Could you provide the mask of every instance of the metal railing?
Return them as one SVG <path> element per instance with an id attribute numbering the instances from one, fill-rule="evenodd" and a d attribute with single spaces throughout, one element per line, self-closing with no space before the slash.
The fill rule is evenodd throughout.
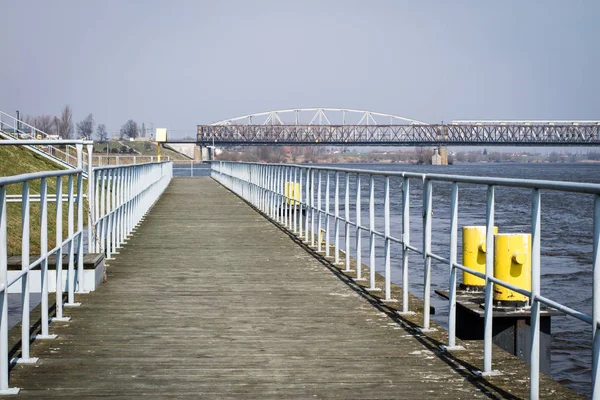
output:
<path id="1" fill-rule="evenodd" d="M 94 232 L 93 248 L 97 252 L 105 252 L 108 260 L 124 242 L 165 190 L 171 180 L 173 172 L 173 166 L 171 162 L 163 162 L 122 166 L 98 167 L 94 168 L 93 185 L 94 210 L 92 211 L 94 218 L 93 228 Z"/>
<path id="2" fill-rule="evenodd" d="M 356 280 L 361 280 L 362 250 L 362 232 L 369 233 L 369 266 L 370 276 L 369 289 L 375 289 L 375 272 L 376 268 L 375 245 L 376 237 L 384 240 L 384 300 L 391 301 L 391 264 L 390 249 L 392 242 L 402 246 L 402 313 L 409 313 L 409 253 L 422 254 L 424 279 L 422 332 L 430 330 L 431 264 L 435 260 L 448 266 L 449 297 L 448 336 L 447 350 L 461 350 L 456 344 L 456 311 L 457 271 L 462 270 L 485 280 L 484 327 L 484 355 L 482 376 L 498 373 L 492 369 L 492 347 L 493 285 L 500 285 L 529 297 L 531 310 L 530 377 L 530 398 L 539 399 L 540 342 L 540 308 L 543 304 L 592 325 L 592 390 L 594 398 L 600 398 L 599 370 L 600 338 L 598 331 L 600 316 L 600 185 L 568 182 L 480 177 L 336 168 L 287 164 L 263 164 L 216 161 L 212 163 L 212 177 L 259 209 L 269 217 L 295 233 L 321 252 L 323 243 L 318 239 L 322 226 L 322 220 L 326 220 L 325 256 L 330 256 L 330 239 L 329 218 L 334 220 L 334 263 L 340 263 L 340 224 L 345 226 L 345 271 L 351 271 L 350 229 L 355 229 Z M 540 295 L 540 259 L 541 193 L 545 190 L 592 194 L 594 207 L 593 222 L 593 313 L 589 315 Z M 494 248 L 487 245 L 485 274 L 457 263 L 459 186 L 466 184 L 481 185 L 487 189 L 486 214 L 487 243 L 494 243 L 495 187 L 511 187 L 531 189 L 531 267 L 532 281 L 530 291 L 493 277 Z M 451 185 L 449 250 L 448 254 L 437 254 L 432 251 L 432 207 L 434 182 L 445 182 Z M 422 245 L 418 246 L 411 242 L 410 205 L 411 181 L 419 183 L 422 202 Z M 401 234 L 399 238 L 391 235 L 391 209 L 390 188 L 392 179 L 401 187 Z M 376 214 L 375 178 L 384 182 L 383 217 L 384 231 L 376 229 L 375 220 L 382 217 Z M 365 177 L 369 180 L 369 223 L 366 227 L 361 220 L 361 180 Z M 354 220 L 350 212 L 350 176 L 355 183 Z M 344 216 L 340 215 L 340 179 L 343 175 L 345 180 L 344 191 Z M 334 212 L 330 210 L 330 180 L 334 177 Z M 288 182 L 299 185 L 299 196 L 285 190 Z M 325 184 L 324 203 L 322 187 L 324 180 Z"/>
<path id="3" fill-rule="evenodd" d="M 0 394 L 14 393 L 16 389 L 9 389 L 8 384 L 8 288 L 20 281 L 22 309 L 21 320 L 21 356 L 12 361 L 18 363 L 35 363 L 38 359 L 30 356 L 30 289 L 29 284 L 31 271 L 37 268 L 41 270 L 41 320 L 40 333 L 35 339 L 53 339 L 57 336 L 49 334 L 49 305 L 48 298 L 49 290 L 48 261 L 50 257 L 56 256 L 57 285 L 56 290 L 56 316 L 54 320 L 60 321 L 68 320 L 63 317 L 62 260 L 64 247 L 68 247 L 68 269 L 67 282 L 68 302 L 64 306 L 75 306 L 74 293 L 83 289 L 83 192 L 82 184 L 83 173 L 82 169 L 34 173 L 0 178 L 0 309 Z M 7 186 L 22 184 L 21 221 L 22 244 L 21 249 L 21 272 L 9 280 L 7 260 L 8 252 L 7 235 Z M 40 218 L 40 257 L 33 261 L 30 258 L 30 211 L 31 207 L 30 186 L 31 182 L 39 182 L 40 186 L 39 202 Z M 48 183 L 49 179 L 55 179 L 55 201 L 56 239 L 54 248 L 48 250 Z M 68 208 L 67 226 L 68 232 L 67 237 L 63 239 L 63 178 L 68 178 L 66 203 Z M 77 203 L 77 226 L 74 225 L 75 212 L 74 207 Z M 77 253 L 77 270 L 75 270 L 75 253 Z M 75 179 L 77 187 L 75 192 L 74 187 Z"/>
<path id="4" fill-rule="evenodd" d="M 8 317 L 8 289 L 17 282 L 21 281 L 21 300 L 22 304 L 21 325 L 21 356 L 11 361 L 17 363 L 35 363 L 38 359 L 30 356 L 30 273 L 38 267 L 41 272 L 41 318 L 40 333 L 34 339 L 52 339 L 57 336 L 49 334 L 49 281 L 48 264 L 50 257 L 56 256 L 56 314 L 52 321 L 69 321 L 63 315 L 63 306 L 78 306 L 74 298 L 75 293 L 84 293 L 84 199 L 88 199 L 87 250 L 105 254 L 110 258 L 161 195 L 170 182 L 172 175 L 172 162 L 139 164 L 135 165 L 91 168 L 92 152 L 92 142 L 64 140 L 51 142 L 68 145 L 74 144 L 77 156 L 77 169 L 42 172 L 4 177 L 0 177 L 0 394 L 18 394 L 18 388 L 9 388 Z M 7 208 L 11 202 L 16 207 L 21 206 L 21 271 L 9 278 L 8 267 L 8 236 L 9 232 Z M 33 203 L 40 209 L 40 256 L 32 262 L 30 258 L 30 210 Z M 49 250 L 49 225 L 48 204 L 55 204 L 56 239 L 54 248 Z M 47 145 L 49 140 L 0 140 L 0 145 L 20 145 L 28 147 L 35 145 Z M 66 250 L 68 254 L 67 289 L 67 303 L 63 304 L 63 254 Z M 67 237 L 63 239 L 63 205 L 67 205 Z M 86 194 L 83 186 L 84 174 L 89 177 Z M 39 193 L 32 193 L 30 188 L 34 182 L 36 189 L 39 181 Z M 47 193 L 50 179 L 53 183 L 54 193 Z M 11 190 L 11 185 L 22 185 L 19 195 L 19 188 Z M 63 179 L 67 179 L 66 194 L 63 190 Z M 11 226 L 9 231 L 13 232 L 19 227 Z M 87 144 L 87 155 L 82 151 Z M 87 161 L 84 172 L 84 154 Z"/>

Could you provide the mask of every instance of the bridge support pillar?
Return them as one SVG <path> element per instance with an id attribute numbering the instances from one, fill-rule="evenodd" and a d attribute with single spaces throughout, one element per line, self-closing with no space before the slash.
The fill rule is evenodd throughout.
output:
<path id="1" fill-rule="evenodd" d="M 448 161 L 447 148 L 443 146 L 437 147 L 439 148 L 434 149 L 434 152 L 432 156 L 432 165 L 448 165 Z"/>
<path id="2" fill-rule="evenodd" d="M 205 146 L 198 146 L 195 150 L 195 161 L 199 162 L 203 162 L 212 161 L 213 159 L 213 150 L 211 147 Z"/>

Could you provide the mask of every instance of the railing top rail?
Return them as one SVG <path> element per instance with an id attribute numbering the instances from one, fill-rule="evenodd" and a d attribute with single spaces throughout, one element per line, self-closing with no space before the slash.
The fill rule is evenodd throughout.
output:
<path id="1" fill-rule="evenodd" d="M 46 140 L 0 140 L 0 145 L 53 145 L 86 144 L 93 144 L 93 141 L 83 140 L 68 139 L 54 140 L 44 139 Z"/>
<path id="2" fill-rule="evenodd" d="M 5 116 L 13 119 L 13 121 L 17 122 L 18 120 L 18 125 L 23 125 L 28 127 L 44 135 L 48 134 L 35 127 L 21 120 L 20 120 L 13 116 L 9 114 L 2 111 L 0 111 L 0 116 Z M 18 132 L 24 133 L 16 126 L 13 126 L 13 127 L 17 133 Z"/>
<path id="3" fill-rule="evenodd" d="M 0 177 L 0 186 L 12 184 L 21 183 L 32 180 L 38 179 L 72 175 L 76 175 L 85 172 L 81 169 L 68 169 L 70 170 L 47 171 L 32 173 L 23 174 L 17 175 L 12 176 Z"/>
<path id="4" fill-rule="evenodd" d="M 172 163 L 172 161 L 162 161 L 160 162 L 150 162 L 146 163 L 130 164 L 117 165 L 107 166 L 103 166 L 93 167 L 93 171 L 95 172 L 99 171 L 116 169 L 123 168 L 131 168 L 148 165 L 159 164 L 165 164 Z"/>
<path id="5" fill-rule="evenodd" d="M 471 184 L 479 184 L 525 188 L 532 188 L 583 193 L 596 194 L 600 194 L 600 184 L 585 183 L 579 182 L 540 180 L 535 180 L 512 178 L 484 177 L 444 174 L 420 173 L 400 171 L 389 171 L 330 167 L 317 165 L 289 164 L 251 163 L 244 162 L 222 161 L 231 163 L 250 164 L 269 166 L 294 167 L 326 171 L 371 175 L 421 179 L 425 180 L 464 183 Z"/>

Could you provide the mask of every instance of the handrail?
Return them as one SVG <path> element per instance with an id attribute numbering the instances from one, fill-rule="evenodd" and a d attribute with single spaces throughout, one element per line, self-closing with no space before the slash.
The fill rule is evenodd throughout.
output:
<path id="1" fill-rule="evenodd" d="M 91 243 L 96 252 L 104 252 L 109 260 L 123 243 L 162 194 L 172 179 L 172 162 L 157 162 L 155 163 L 94 167 L 93 179 L 89 184 L 93 186 L 94 200 L 93 221 L 94 239 Z"/>
<path id="2" fill-rule="evenodd" d="M 63 307 L 80 305 L 75 300 L 75 293 L 85 293 L 83 260 L 84 246 L 84 198 L 88 199 L 88 249 L 100 253 L 105 253 L 109 259 L 117 248 L 121 246 L 136 226 L 159 198 L 170 182 L 172 175 L 172 162 L 165 162 L 109 167 L 91 168 L 92 143 L 84 141 L 64 141 L 76 144 L 78 168 L 74 169 L 29 173 L 13 176 L 0 177 L 0 294 L 3 298 L 0 311 L 0 395 L 18 393 L 18 388 L 9 388 L 8 329 L 8 302 L 7 294 L 10 287 L 18 282 L 22 285 L 21 304 L 29 304 L 31 271 L 39 268 L 41 272 L 41 327 L 36 339 L 52 339 L 57 336 L 49 334 L 49 281 L 48 264 L 50 257 L 56 257 L 56 316 L 52 321 L 69 321 L 63 315 Z M 21 204 L 22 221 L 21 271 L 8 277 L 8 234 L 7 203 L 19 199 Z M 21 322 L 21 356 L 11 362 L 34 364 L 38 359 L 30 356 L 30 307 L 22 307 Z M 32 202 L 39 202 L 40 214 L 40 256 L 35 260 L 30 260 L 30 210 Z M 55 203 L 56 243 L 52 249 L 48 250 L 48 206 L 50 202 Z M 65 246 L 68 256 L 67 303 L 63 304 L 62 261 Z M 88 146 L 88 164 L 86 169 L 90 177 L 86 195 L 83 190 L 83 144 Z M 67 208 L 67 238 L 63 239 L 63 206 L 66 202 Z M 7 188 L 16 184 L 22 185 L 21 195 L 7 194 Z M 31 182 L 40 182 L 40 194 L 32 194 L 29 187 Z M 46 142 L 42 140 L 30 141 L 18 140 L 17 145 Z M 55 194 L 48 194 L 48 182 L 54 183 Z M 67 179 L 67 195 L 63 194 L 63 179 Z M 0 141 L 0 145 L 9 144 L 12 141 Z"/>
<path id="3" fill-rule="evenodd" d="M 456 349 L 456 306 L 457 270 L 468 271 L 485 280 L 484 334 L 484 362 L 483 375 L 492 373 L 492 323 L 493 313 L 492 292 L 494 283 L 529 296 L 531 309 L 530 398 L 539 398 L 540 306 L 544 304 L 591 325 L 594 339 L 592 381 L 594 398 L 600 398 L 600 381 L 596 382 L 599 370 L 600 342 L 600 233 L 600 184 L 539 180 L 534 180 L 371 170 L 292 164 L 271 164 L 216 161 L 211 164 L 213 178 L 248 201 L 268 216 L 321 250 L 321 241 L 314 242 L 320 233 L 323 217 L 327 222 L 325 255 L 330 256 L 330 239 L 329 218 L 334 219 L 335 263 L 340 263 L 340 224 L 345 226 L 345 271 L 350 271 L 350 227 L 356 230 L 355 258 L 357 279 L 361 279 L 362 251 L 361 247 L 362 232 L 368 232 L 370 245 L 369 257 L 370 289 L 375 289 L 375 237 L 381 237 L 385 243 L 384 294 L 385 300 L 391 300 L 391 268 L 390 243 L 395 242 L 402 244 L 402 313 L 408 313 L 408 253 L 413 252 L 422 254 L 425 280 L 423 294 L 423 331 L 430 330 L 431 259 L 448 266 L 450 284 L 447 349 Z M 487 243 L 493 243 L 495 196 L 495 188 L 503 186 L 531 189 L 532 214 L 531 219 L 532 246 L 531 251 L 532 283 L 531 290 L 522 289 L 493 276 L 494 246 L 487 246 L 485 275 L 475 271 L 457 262 L 458 198 L 459 184 L 479 185 L 487 188 L 486 215 Z M 588 315 L 540 295 L 541 219 L 541 190 L 555 190 L 593 195 L 594 210 L 593 255 L 594 280 L 593 285 L 593 314 Z M 431 248 L 433 182 L 451 183 L 449 255 L 436 254 Z M 421 187 L 423 232 L 420 248 L 410 242 L 410 192 L 411 180 L 417 180 Z M 399 179 L 402 190 L 401 212 L 402 234 L 400 240 L 390 235 L 390 179 Z M 375 229 L 375 205 L 376 201 L 374 191 L 376 177 L 384 181 L 383 211 L 384 233 Z M 369 181 L 369 227 L 361 224 L 361 179 L 366 176 Z M 354 179 L 355 202 L 354 221 L 350 217 L 350 176 Z M 345 179 L 344 207 L 345 215 L 340 215 L 340 179 L 343 175 Z M 330 213 L 329 194 L 330 177 L 334 177 L 334 212 Z M 288 182 L 299 185 L 301 195 L 291 194 L 285 189 Z M 322 207 L 323 183 L 325 184 L 325 208 Z"/>
<path id="4" fill-rule="evenodd" d="M 0 394 L 17 393 L 18 389 L 8 388 L 8 300 L 7 296 L 8 288 L 19 280 L 22 284 L 21 297 L 22 304 L 28 305 L 30 296 L 30 272 L 39 266 L 41 273 L 41 320 L 40 333 L 35 339 L 54 339 L 56 335 L 49 335 L 49 281 L 48 264 L 50 256 L 56 256 L 57 285 L 56 290 L 56 321 L 64 320 L 63 313 L 62 266 L 63 247 L 68 245 L 68 270 L 67 289 L 69 302 L 63 306 L 75 306 L 74 292 L 83 292 L 83 169 L 39 172 L 6 177 L 0 177 L 0 294 L 3 298 L 0 314 Z M 8 280 L 7 261 L 8 250 L 7 243 L 7 186 L 21 183 L 22 242 L 21 249 L 21 271 L 18 277 Z M 30 211 L 31 199 L 29 186 L 31 182 L 40 182 L 40 257 L 32 262 L 30 258 Z M 24 305 L 21 316 L 21 356 L 13 361 L 19 363 L 34 363 L 38 359 L 30 356 L 30 308 Z M 55 200 L 56 246 L 48 252 L 48 205 L 50 201 L 48 197 L 48 180 L 55 181 Z M 63 241 L 63 178 L 67 178 L 68 233 L 67 238 Z M 75 213 L 74 206 L 77 202 L 77 228 L 74 223 Z M 78 255 L 76 262 L 74 258 L 76 245 Z M 77 265 L 77 273 L 75 273 L 75 261 Z M 74 186 L 75 180 L 77 185 L 75 191 Z"/>

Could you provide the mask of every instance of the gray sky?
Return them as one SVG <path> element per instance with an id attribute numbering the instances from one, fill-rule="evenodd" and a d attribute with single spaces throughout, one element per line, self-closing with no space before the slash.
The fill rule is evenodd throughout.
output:
<path id="1" fill-rule="evenodd" d="M 65 104 L 71 104 L 76 122 L 92 112 L 97 123 L 105 123 L 110 131 L 117 131 L 128 118 L 171 129 L 178 136 L 195 131 L 195 125 L 255 112 L 298 107 L 330 107 L 353 108 L 392 113 L 428 122 L 457 119 L 600 119 L 600 2 L 596 1 L 308 1 L 116 1 L 60 1 L 0 0 L 0 25 L 2 61 L 0 65 L 0 111 L 58 115 Z"/>

